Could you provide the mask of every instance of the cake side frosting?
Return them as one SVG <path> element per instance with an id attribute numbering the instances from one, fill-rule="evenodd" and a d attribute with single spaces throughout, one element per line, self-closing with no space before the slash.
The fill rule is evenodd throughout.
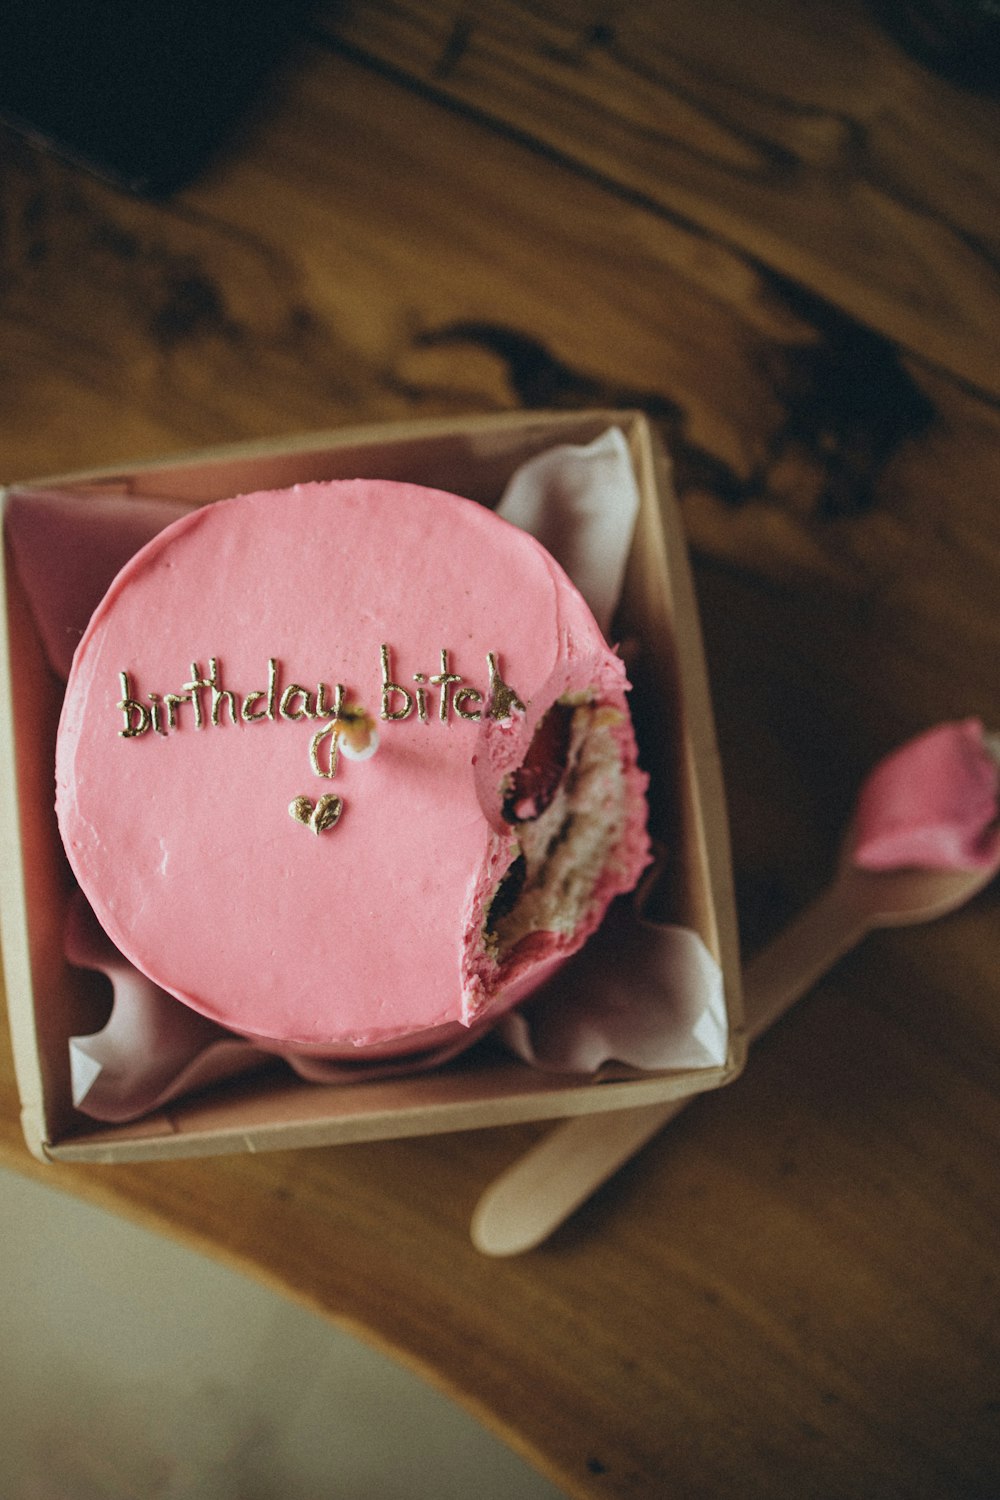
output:
<path id="1" fill-rule="evenodd" d="M 132 559 L 114 581 L 77 649 L 63 711 L 57 755 L 57 810 L 69 861 L 108 935 L 140 970 L 193 1008 L 265 1044 L 350 1056 L 418 1050 L 488 1022 L 532 987 L 595 929 L 611 897 L 632 887 L 648 857 L 642 774 L 637 768 L 622 664 L 605 642 L 578 592 L 539 543 L 471 501 L 396 483 L 353 480 L 221 501 L 175 523 Z M 551 730 L 550 713 L 575 722 L 554 794 L 518 770 Z M 342 736 L 353 714 L 376 726 L 379 747 L 368 760 L 349 759 Z M 531 838 L 549 817 L 551 854 Z"/>

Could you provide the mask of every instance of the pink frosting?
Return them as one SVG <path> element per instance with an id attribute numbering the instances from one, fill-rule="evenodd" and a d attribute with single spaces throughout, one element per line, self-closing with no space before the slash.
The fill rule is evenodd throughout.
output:
<path id="1" fill-rule="evenodd" d="M 980 720 L 969 719 L 940 725 L 908 742 L 877 765 L 862 789 L 856 813 L 853 858 L 860 867 L 876 870 L 915 868 L 958 870 L 986 869 L 995 862 L 1000 846 L 998 819 L 998 763 L 988 748 Z"/>
<path id="2" fill-rule="evenodd" d="M 96 611 L 74 657 L 62 715 L 57 755 L 57 811 L 69 860 L 106 933 L 143 973 L 197 1011 L 268 1047 L 313 1050 L 321 1056 L 393 1055 L 472 1035 L 536 986 L 597 927 L 611 898 L 632 887 L 648 859 L 644 790 L 627 712 L 617 730 L 628 794 L 628 828 L 575 932 L 534 934 L 499 969 L 482 949 L 483 914 L 512 855 L 512 831 L 501 815 L 503 780 L 521 763 L 538 720 L 559 696 L 582 691 L 624 710 L 626 677 L 577 590 L 541 545 L 481 506 L 438 492 L 389 482 L 357 481 L 307 485 L 220 502 L 178 520 L 125 565 Z M 327 718 L 306 717 L 322 682 L 330 705 L 342 683 L 345 704 L 362 706 L 378 724 L 379 748 L 369 760 L 340 759 L 329 777 Z M 341 798 L 340 818 L 318 834 L 288 811 L 298 798 L 315 805 L 324 797 Z M 211 687 L 190 690 L 193 665 L 206 682 L 215 658 L 215 688 L 234 694 L 237 723 L 222 698 L 213 724 Z M 517 695 L 505 716 L 490 717 L 490 682 Z M 407 718 L 382 719 L 406 705 L 402 691 L 384 691 L 386 670 L 414 704 Z M 456 680 L 442 687 L 443 655 Z M 428 694 L 423 720 L 417 690 Z"/>

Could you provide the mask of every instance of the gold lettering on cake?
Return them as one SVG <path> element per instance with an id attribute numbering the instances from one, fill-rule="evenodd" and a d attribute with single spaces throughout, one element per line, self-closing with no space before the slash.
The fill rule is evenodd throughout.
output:
<path id="1" fill-rule="evenodd" d="M 449 689 L 452 685 L 462 681 L 461 676 L 450 671 L 448 663 L 448 652 L 446 648 L 441 648 L 440 654 L 441 670 L 430 678 L 430 682 L 435 685 L 440 686 L 442 690 L 439 705 L 439 717 L 442 722 L 448 722 L 449 696 Z"/>
<path id="2" fill-rule="evenodd" d="M 267 718 L 273 722 L 276 717 L 276 697 L 278 664 L 276 658 L 269 658 L 268 669 L 267 712 Z"/>
<path id="3" fill-rule="evenodd" d="M 330 779 L 337 773 L 341 748 L 348 758 L 354 760 L 366 759 L 377 750 L 378 740 L 374 721 L 363 707 L 356 705 L 343 706 L 343 688 L 338 683 L 338 702 L 342 705 L 336 718 L 317 731 L 312 737 L 309 754 L 311 766 L 315 775 Z M 329 744 L 324 763 L 323 746 L 328 740 Z"/>
<path id="4" fill-rule="evenodd" d="M 222 687 L 219 676 L 219 664 L 216 657 L 210 658 L 208 683 L 211 689 L 211 706 L 210 717 L 213 725 L 218 726 L 221 721 L 221 713 L 223 706 L 228 706 L 232 723 L 239 723 L 236 698 L 233 692 Z"/>
<path id="5" fill-rule="evenodd" d="M 267 717 L 266 710 L 252 711 L 250 707 L 266 697 L 266 692 L 262 690 L 255 690 L 245 696 L 242 704 L 241 717 L 244 722 L 255 722 L 263 720 Z"/>
<path id="6" fill-rule="evenodd" d="M 319 681 L 315 693 L 296 681 L 281 687 L 278 658 L 268 658 L 267 686 L 242 695 L 223 685 L 221 662 L 211 655 L 207 677 L 196 659 L 190 663 L 189 679 L 178 693 L 147 692 L 143 703 L 127 670 L 118 674 L 121 695 L 116 704 L 123 717 L 119 737 L 136 739 L 150 731 L 162 738 L 188 721 L 179 711 L 189 704 L 194 728 L 225 727 L 227 709 L 230 726 L 282 721 L 326 720 L 311 737 L 308 757 L 314 775 L 331 780 L 340 769 L 340 751 L 351 761 L 368 759 L 380 744 L 375 720 L 362 705 L 345 703 L 345 684 L 335 683 L 331 702 L 328 683 Z M 442 724 L 450 724 L 452 712 L 462 721 L 509 720 L 515 711 L 524 712 L 526 706 L 515 689 L 502 676 L 497 653 L 487 653 L 489 684 L 486 693 L 465 682 L 461 674 L 451 670 L 448 648 L 439 648 L 440 670 L 430 676 L 421 669 L 412 673 L 413 691 L 394 680 L 390 646 L 380 645 L 381 692 L 381 720 L 395 723 L 407 719 L 415 709 L 420 723 L 429 724 L 433 710 L 433 690 L 438 688 L 437 717 Z M 315 801 L 302 794 L 288 804 L 289 816 L 318 835 L 337 825 L 345 803 L 337 794 L 325 793 Z"/>
<path id="7" fill-rule="evenodd" d="M 275 720 L 277 711 L 277 695 L 278 663 L 276 658 L 268 658 L 268 685 L 266 689 L 257 689 L 244 696 L 240 714 L 242 722 L 247 723 Z M 254 706 L 263 700 L 266 706 L 259 710 Z"/>
<path id="8" fill-rule="evenodd" d="M 308 690 L 296 683 L 291 683 L 282 692 L 279 704 L 279 713 L 282 718 L 293 721 L 316 717 L 312 695 Z M 302 700 L 300 705 L 293 709 L 291 705 L 296 696 Z"/>
<path id="9" fill-rule="evenodd" d="M 525 706 L 513 688 L 504 681 L 500 675 L 495 653 L 488 653 L 489 683 L 489 698 L 488 717 L 498 720 L 508 720 L 513 709 L 525 712 Z"/>
<path id="10" fill-rule="evenodd" d="M 118 675 L 121 693 L 116 705 L 124 717 L 120 735 L 131 739 L 151 731 L 162 736 L 185 725 L 186 720 L 179 710 L 190 704 L 194 729 L 206 726 L 223 727 L 228 723 L 237 726 L 265 721 L 296 721 L 364 717 L 364 710 L 346 710 L 344 684 L 336 683 L 333 688 L 321 680 L 314 691 L 295 681 L 282 686 L 278 659 L 268 659 L 268 685 L 242 695 L 223 683 L 221 662 L 215 656 L 209 658 L 209 671 L 206 675 L 197 659 L 190 664 L 190 677 L 182 691 L 162 694 L 150 691 L 143 702 L 134 688 L 131 674 L 122 670 Z"/>
<path id="11" fill-rule="evenodd" d="M 150 727 L 151 719 L 149 710 L 140 702 L 132 697 L 132 688 L 129 674 L 123 671 L 119 675 L 122 697 L 116 705 L 124 714 L 124 727 L 118 732 L 121 737 L 132 738 L 142 734 Z"/>
<path id="12" fill-rule="evenodd" d="M 341 716 L 343 709 L 343 702 L 345 691 L 343 684 L 337 683 L 335 689 L 335 697 L 333 706 L 329 706 L 326 701 L 327 683 L 320 682 L 317 688 L 315 717 L 320 718 Z"/>
<path id="13" fill-rule="evenodd" d="M 167 731 L 163 726 L 161 718 L 159 695 L 151 692 L 147 695 L 149 700 L 151 725 L 154 733 L 165 735 Z"/>
<path id="14" fill-rule="evenodd" d="M 481 710 L 465 710 L 463 705 L 467 700 L 482 704 L 483 694 L 473 687 L 466 686 L 459 689 L 454 694 L 453 703 L 456 711 L 460 718 L 470 721 L 480 721 L 482 716 Z"/>
<path id="15" fill-rule="evenodd" d="M 422 723 L 428 723 L 427 706 L 427 689 L 420 685 L 427 682 L 426 673 L 418 672 L 414 674 L 414 682 L 418 685 L 415 689 L 418 717 Z"/>
<path id="16" fill-rule="evenodd" d="M 424 723 L 430 722 L 432 686 L 441 688 L 437 710 L 440 721 L 448 724 L 452 706 L 460 719 L 477 723 L 484 715 L 483 708 L 466 708 L 467 703 L 486 704 L 485 717 L 500 721 L 508 721 L 514 711 L 526 712 L 525 705 L 515 689 L 502 678 L 496 653 L 487 653 L 489 684 L 486 695 L 470 685 L 456 686 L 464 681 L 461 675 L 450 670 L 448 649 L 440 649 L 441 670 L 429 677 L 423 670 L 412 673 L 415 688 L 411 691 L 394 678 L 389 645 L 381 644 L 380 649 L 381 673 L 381 720 L 392 722 L 404 720 L 416 710 L 418 719 Z"/>
<path id="17" fill-rule="evenodd" d="M 329 779 L 334 777 L 337 771 L 339 755 L 339 737 L 340 727 L 338 721 L 334 720 L 318 731 L 312 736 L 309 752 L 310 763 L 315 775 Z M 329 747 L 326 758 L 326 769 L 324 769 L 320 753 L 322 744 L 329 739 Z"/>
<path id="18" fill-rule="evenodd" d="M 234 726 L 263 722 L 318 720 L 330 721 L 314 737 L 314 747 L 332 735 L 331 724 L 352 725 L 352 732 L 342 737 L 359 756 L 369 747 L 374 737 L 374 725 L 364 709 L 345 704 L 346 686 L 338 681 L 332 690 L 324 680 L 317 683 L 315 692 L 296 681 L 282 686 L 279 659 L 268 658 L 267 686 L 242 694 L 223 684 L 221 662 L 212 655 L 207 676 L 196 659 L 190 663 L 190 676 L 180 692 L 146 694 L 142 702 L 127 671 L 118 673 L 121 695 L 116 704 L 124 719 L 119 736 L 133 739 L 150 731 L 163 737 L 187 723 L 180 710 L 190 704 L 195 729 L 224 726 L 227 721 Z M 380 719 L 390 722 L 404 721 L 414 713 L 423 724 L 429 723 L 435 711 L 440 723 L 451 723 L 452 715 L 471 723 L 485 718 L 506 721 L 515 712 L 525 712 L 525 704 L 516 689 L 502 677 L 498 653 L 487 652 L 489 683 L 484 693 L 451 669 L 448 648 L 440 648 L 440 670 L 430 675 L 421 669 L 412 673 L 412 691 L 394 678 L 390 646 L 380 645 L 381 692 Z M 440 692 L 435 706 L 434 689 Z"/>
<path id="19" fill-rule="evenodd" d="M 385 721 L 396 721 L 404 719 L 413 711 L 413 698 L 410 692 L 399 684 L 391 680 L 389 649 L 388 645 L 382 644 L 380 648 L 381 669 L 382 673 L 381 718 Z M 400 695 L 403 700 L 403 707 L 391 710 L 390 704 L 394 695 Z"/>
<path id="20" fill-rule="evenodd" d="M 183 691 L 189 695 L 193 706 L 196 729 L 201 729 L 203 722 L 203 713 L 201 699 L 201 690 L 212 686 L 202 675 L 198 662 L 192 662 L 190 670 L 191 680 L 183 685 Z"/>
<path id="21" fill-rule="evenodd" d="M 173 729 L 177 727 L 177 719 L 176 712 L 180 705 L 191 700 L 191 695 L 186 693 L 178 694 L 166 693 L 163 700 L 167 711 L 167 721 L 168 729 Z"/>
<path id="22" fill-rule="evenodd" d="M 178 693 L 147 692 L 143 702 L 128 671 L 118 673 L 121 696 L 116 705 L 123 718 L 118 736 L 131 739 L 149 733 L 162 737 L 192 722 L 193 728 L 239 726 L 263 722 L 323 721 L 309 739 L 309 762 L 313 774 L 325 780 L 333 779 L 341 770 L 341 753 L 351 761 L 368 759 L 380 745 L 375 720 L 362 705 L 347 703 L 344 683 L 318 682 L 315 692 L 296 681 L 283 686 L 278 658 L 267 658 L 267 685 L 242 695 L 224 684 L 220 658 L 210 656 L 207 676 L 197 659 L 190 661 L 189 678 Z M 390 646 L 380 645 L 381 720 L 391 722 L 403 721 L 413 714 L 425 725 L 434 717 L 447 726 L 454 716 L 463 721 L 509 720 L 514 712 L 525 712 L 525 704 L 513 686 L 503 679 L 497 652 L 486 653 L 489 685 L 484 693 L 451 668 L 448 648 L 439 648 L 440 669 L 431 675 L 422 670 L 412 672 L 412 691 L 394 678 Z M 330 792 L 314 803 L 306 797 L 296 797 L 289 805 L 289 815 L 318 833 L 334 826 L 341 816 L 343 800 Z M 189 705 L 190 715 L 179 712 Z"/>

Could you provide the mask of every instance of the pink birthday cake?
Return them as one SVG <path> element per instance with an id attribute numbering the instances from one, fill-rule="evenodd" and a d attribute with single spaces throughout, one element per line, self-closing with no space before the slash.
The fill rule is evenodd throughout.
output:
<path id="1" fill-rule="evenodd" d="M 638 768 L 623 663 L 605 641 L 580 593 L 540 544 L 484 507 L 441 492 L 393 482 L 339 481 L 238 497 L 193 512 L 164 530 L 122 569 L 93 616 L 74 657 L 59 728 L 56 809 L 70 865 L 105 931 L 131 963 L 184 1004 L 268 1048 L 353 1058 L 414 1055 L 477 1035 L 538 985 L 594 932 L 613 898 L 633 888 L 648 859 L 644 773 Z"/>

